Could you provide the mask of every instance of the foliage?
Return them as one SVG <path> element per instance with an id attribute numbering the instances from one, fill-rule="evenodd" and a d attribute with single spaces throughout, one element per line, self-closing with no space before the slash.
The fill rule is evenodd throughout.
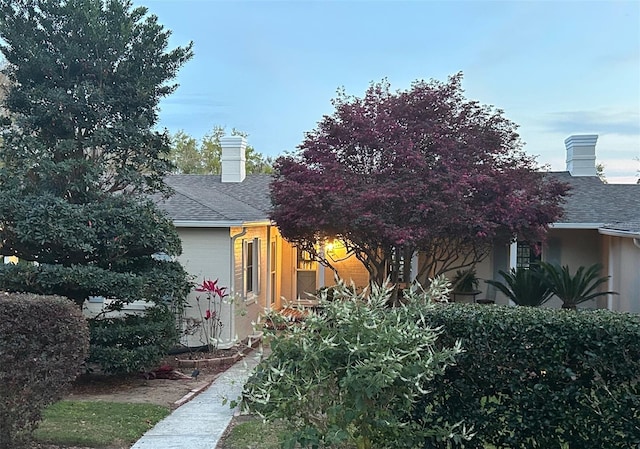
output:
<path id="1" fill-rule="evenodd" d="M 220 334 L 224 325 L 221 316 L 222 306 L 224 298 L 228 296 L 226 292 L 227 288 L 218 286 L 218 278 L 214 281 L 208 280 L 203 280 L 202 284 L 194 290 L 198 292 L 202 292 L 206 293 L 206 297 L 203 303 L 206 301 L 204 313 L 203 311 L 200 296 L 196 296 L 197 305 L 201 318 L 201 328 L 204 334 L 206 343 L 210 351 L 218 348 Z"/>
<path id="2" fill-rule="evenodd" d="M 427 277 L 468 266 L 483 259 L 495 242 L 507 242 L 516 237 L 531 241 L 543 241 L 548 224 L 557 220 L 562 211 L 560 203 L 568 187 L 539 172 L 534 159 L 524 153 L 514 123 L 505 118 L 501 110 L 465 99 L 461 85 L 462 75 L 457 73 L 444 83 L 436 81 L 415 81 L 409 89 L 392 92 L 386 82 L 371 85 L 362 99 L 341 92 L 333 102 L 335 113 L 322 118 L 316 129 L 307 134 L 297 153 L 277 158 L 275 165 L 276 173 L 271 189 L 273 208 L 271 215 L 285 238 L 328 265 L 316 243 L 325 239 L 338 239 L 366 266 L 372 280 L 379 284 L 391 273 L 391 282 L 396 283 L 403 269 L 405 279 L 409 279 L 410 263 L 400 264 L 400 260 L 409 261 L 416 252 L 422 252 L 419 279 L 423 285 Z"/>
<path id="3" fill-rule="evenodd" d="M 540 306 L 545 303 L 551 298 L 553 294 L 539 266 L 533 264 L 528 268 L 519 267 L 512 269 L 508 273 L 501 270 L 499 272 L 506 283 L 487 279 L 486 283 L 494 286 L 516 304 L 522 306 Z"/>
<path id="4" fill-rule="evenodd" d="M 215 126 L 211 132 L 203 137 L 200 142 L 183 131 L 179 131 L 171 137 L 171 151 L 169 157 L 175 168 L 174 172 L 181 174 L 221 174 L 221 164 L 222 148 L 219 139 L 225 135 L 225 127 Z M 245 150 L 246 164 L 246 172 L 251 174 L 264 173 L 268 174 L 273 172 L 273 162 L 270 157 L 266 157 L 255 150 L 252 146 L 248 145 Z M 233 129 L 230 135 L 247 137 L 246 133 Z"/>
<path id="5" fill-rule="evenodd" d="M 171 411 L 166 407 L 150 404 L 117 403 L 98 401 L 71 401 L 63 400 L 52 405 L 45 410 L 42 423 L 34 433 L 35 439 L 40 442 L 60 445 L 66 447 L 71 446 L 106 447 L 127 447 L 136 441 L 159 421 L 168 415 Z"/>
<path id="6" fill-rule="evenodd" d="M 517 448 L 575 448 L 588 449 L 637 447 L 640 441 L 640 319 L 638 315 L 612 312 L 605 310 L 575 312 L 563 310 L 525 307 L 479 306 L 464 304 L 450 304 L 425 311 L 430 326 L 444 328 L 437 344 L 447 347 L 460 339 L 465 350 L 447 370 L 444 377 L 426 392 L 420 408 L 416 407 L 416 418 L 422 417 L 424 407 L 449 422 L 463 421 L 474 429 L 475 437 L 458 447 L 481 449 L 486 447 Z M 443 448 L 447 446 L 434 442 L 424 447 Z"/>
<path id="7" fill-rule="evenodd" d="M 168 153 L 168 137 L 152 129 L 158 120 L 158 105 L 160 100 L 175 90 L 176 86 L 169 84 L 181 66 L 192 57 L 191 44 L 166 52 L 170 32 L 163 29 L 154 15 L 147 15 L 147 8 L 135 7 L 128 0 L 70 0 L 59 2 L 37 0 L 21 2 L 2 0 L 0 4 L 0 36 L 3 42 L 0 48 L 8 63 L 4 72 L 13 86 L 6 100 L 6 109 L 19 115 L 14 128 L 5 128 L 3 158 L 9 167 L 31 180 L 35 187 L 44 183 L 51 188 L 63 190 L 77 201 L 97 190 L 102 192 L 131 191 L 155 191 L 162 188 L 162 177 L 171 167 L 161 155 Z"/>
<path id="8" fill-rule="evenodd" d="M 259 442 L 260 449 L 281 449 L 280 440 L 282 440 L 286 431 L 286 425 L 282 422 L 264 422 L 258 419 L 252 419 L 230 427 L 230 431 L 224 441 L 225 447 L 229 449 L 238 448 L 247 448 L 256 447 L 256 442 Z"/>
<path id="9" fill-rule="evenodd" d="M 9 82 L 7 78 L 2 72 L 5 64 L 0 60 L 0 122 L 6 120 L 3 105 L 4 100 L 10 87 Z M 0 145 L 2 144 L 2 140 L 0 137 Z"/>
<path id="10" fill-rule="evenodd" d="M 426 410 L 421 420 L 411 421 L 410 414 L 420 396 L 433 385 L 462 349 L 455 343 L 443 349 L 434 349 L 439 330 L 427 326 L 422 312 L 431 307 L 425 295 L 411 295 L 409 304 L 389 309 L 386 305 L 392 289 L 388 287 L 373 287 L 370 293 L 357 294 L 339 284 L 333 291 L 340 299 L 322 302 L 323 312 L 309 315 L 303 323 L 275 336 L 271 343 L 272 354 L 260 364 L 245 386 L 244 397 L 249 409 L 262 415 L 269 421 L 284 419 L 291 427 L 283 447 L 293 448 L 297 442 L 303 447 L 319 447 L 349 443 L 361 448 L 419 448 L 427 435 L 441 441 L 451 439 L 454 426 Z"/>
<path id="11" fill-rule="evenodd" d="M 179 338 L 179 333 L 176 325 L 175 316 L 169 308 L 162 306 L 157 306 L 146 310 L 144 315 L 128 315 L 124 317 L 95 319 L 90 321 L 90 352 L 88 363 L 97 365 L 103 373 L 113 374 L 145 372 L 157 365 L 170 348 L 176 345 Z"/>
<path id="12" fill-rule="evenodd" d="M 605 184 L 607 184 L 608 183 L 606 178 L 605 171 L 605 165 L 602 163 L 597 163 L 596 166 L 596 174 L 601 181 Z"/>
<path id="13" fill-rule="evenodd" d="M 477 290 L 479 284 L 479 280 L 476 275 L 475 269 L 471 268 L 464 270 L 458 270 L 455 276 L 452 281 L 453 289 L 454 292 L 472 292 Z"/>
<path id="14" fill-rule="evenodd" d="M 429 278 L 428 286 L 425 290 L 418 282 L 412 284 L 408 292 L 408 295 L 405 299 L 410 302 L 415 302 L 416 296 L 428 298 L 432 303 L 445 303 L 449 302 L 449 296 L 452 291 L 452 283 L 447 279 L 445 275 L 441 275 L 434 278 Z"/>
<path id="15" fill-rule="evenodd" d="M 599 277 L 599 273 L 602 268 L 601 264 L 595 264 L 588 268 L 581 266 L 577 269 L 575 275 L 571 275 L 570 271 L 568 266 L 561 266 L 543 262 L 539 262 L 542 268 L 547 282 L 550 289 L 563 303 L 562 307 L 568 309 L 575 309 L 578 304 L 603 296 L 617 294 L 616 292 L 608 291 L 599 291 L 599 286 L 607 282 L 610 276 Z"/>
<path id="16" fill-rule="evenodd" d="M 0 449 L 13 449 L 15 445 L 15 437 L 20 432 L 33 430 L 41 418 L 42 411 L 46 406 L 63 397 L 69 386 L 79 372 L 87 354 L 88 340 L 88 331 L 86 322 L 77 308 L 69 300 L 59 297 L 40 297 L 30 294 L 1 294 L 0 299 L 0 380 Z"/>
<path id="17" fill-rule="evenodd" d="M 178 263 L 154 257 L 161 253 L 171 257 L 181 253 L 180 239 L 170 220 L 145 195 L 157 192 L 169 192 L 162 179 L 172 168 L 166 157 L 170 150 L 168 135 L 156 131 L 159 101 L 177 87 L 170 83 L 179 69 L 192 55 L 191 44 L 168 51 L 169 31 L 164 30 L 155 16 L 125 0 L 0 1 L 0 50 L 8 62 L 1 71 L 11 85 L 4 106 L 13 120 L 0 128 L 3 140 L 0 151 L 0 255 L 18 257 L 24 264 L 0 267 L 0 289 L 64 295 L 80 304 L 90 295 L 116 299 L 115 308 L 139 298 L 161 303 L 171 298 L 179 304 L 190 291 L 186 273 Z"/>

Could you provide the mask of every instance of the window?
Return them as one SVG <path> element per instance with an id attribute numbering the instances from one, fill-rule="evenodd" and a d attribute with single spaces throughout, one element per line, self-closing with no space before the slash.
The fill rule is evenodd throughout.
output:
<path id="1" fill-rule="evenodd" d="M 308 294 L 313 294 L 317 288 L 317 284 L 316 280 L 317 276 L 317 263 L 313 258 L 312 254 L 299 248 L 298 247 L 297 252 L 296 288 L 296 294 L 298 299 L 303 298 L 308 298 Z"/>
<path id="2" fill-rule="evenodd" d="M 271 242 L 270 267 L 271 272 L 270 275 L 270 284 L 271 290 L 270 294 L 272 302 L 277 301 L 277 259 L 276 254 L 277 248 L 277 244 L 276 240 Z"/>
<path id="3" fill-rule="evenodd" d="M 260 265 L 259 267 L 260 260 L 259 256 L 260 242 L 258 238 L 253 238 L 255 239 L 243 241 L 243 259 L 244 295 L 247 296 L 251 294 L 256 295 L 260 293 L 259 277 Z"/>
<path id="4" fill-rule="evenodd" d="M 253 271 L 254 261 L 252 256 L 254 247 L 254 242 L 247 242 L 247 257 L 245 275 L 245 282 L 246 286 L 245 288 L 246 292 L 253 292 Z"/>
<path id="5" fill-rule="evenodd" d="M 528 269 L 531 264 L 541 261 L 541 252 L 536 253 L 534 249 L 528 242 L 523 242 L 517 241 L 517 249 L 516 264 L 517 268 L 523 268 Z"/>
<path id="6" fill-rule="evenodd" d="M 405 283 L 405 262 L 404 255 L 401 251 L 401 248 L 393 247 L 391 255 L 391 263 L 387 267 L 387 276 L 391 277 L 394 269 L 397 263 L 398 272 L 397 274 L 398 276 L 397 283 Z"/>

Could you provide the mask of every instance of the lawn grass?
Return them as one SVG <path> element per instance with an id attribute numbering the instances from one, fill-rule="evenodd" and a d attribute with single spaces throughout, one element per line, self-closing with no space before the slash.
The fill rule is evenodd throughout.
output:
<path id="1" fill-rule="evenodd" d="M 279 441 L 280 437 L 286 430 L 285 424 L 271 423 L 264 423 L 259 417 L 236 425 L 231 430 L 225 439 L 221 449 L 281 449 Z M 486 444 L 484 449 L 498 449 L 490 444 Z M 563 445 L 562 449 L 568 448 L 568 445 Z M 343 449 L 351 448 L 351 446 L 345 446 Z"/>
<path id="2" fill-rule="evenodd" d="M 257 418 L 235 425 L 224 441 L 223 449 L 280 449 L 280 445 L 279 440 L 281 435 L 285 430 L 285 425 L 276 423 L 265 423 L 260 419 Z"/>
<path id="3" fill-rule="evenodd" d="M 138 404 L 95 401 L 60 401 L 48 407 L 44 413 L 44 419 L 34 433 L 35 440 L 44 443 L 63 445 L 78 445 L 98 448 L 132 443 L 136 441 L 148 430 L 170 413 L 170 408 L 151 404 Z"/>

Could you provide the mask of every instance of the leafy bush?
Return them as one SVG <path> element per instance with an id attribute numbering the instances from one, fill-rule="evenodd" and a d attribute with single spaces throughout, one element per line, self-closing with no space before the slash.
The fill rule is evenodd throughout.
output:
<path id="1" fill-rule="evenodd" d="M 608 291 L 603 292 L 599 290 L 599 286 L 607 282 L 610 276 L 604 276 L 600 277 L 599 273 L 602 268 L 601 264 L 595 264 L 587 268 L 580 266 L 574 275 L 571 275 L 568 266 L 553 265 L 545 262 L 540 262 L 546 280 L 551 290 L 563 303 L 562 308 L 569 309 L 575 309 L 577 305 L 592 299 L 610 294 L 617 294 L 616 292 Z"/>
<path id="2" fill-rule="evenodd" d="M 41 414 L 44 408 L 62 397 L 71 382 L 76 377 L 87 354 L 88 346 L 88 333 L 87 324 L 80 311 L 74 303 L 62 297 L 46 296 L 39 296 L 31 294 L 0 294 L 0 381 L 0 449 L 14 448 L 16 444 L 15 440 L 19 432 L 33 430 L 41 418 Z"/>
<path id="3" fill-rule="evenodd" d="M 339 445 L 347 442 L 361 448 L 419 448 L 427 435 L 438 441 L 451 440 L 454 427 L 425 408 L 419 420 L 411 420 L 411 412 L 427 389 L 432 387 L 461 350 L 455 341 L 437 350 L 435 344 L 439 331 L 428 326 L 422 312 L 434 306 L 427 303 L 425 295 L 409 294 L 405 297 L 410 304 L 389 309 L 387 305 L 392 288 L 373 288 L 370 295 L 356 294 L 339 284 L 334 289 L 334 301 L 322 301 L 322 312 L 309 315 L 304 322 L 275 337 L 271 343 L 272 355 L 261 363 L 245 387 L 244 398 L 249 409 L 270 421 L 282 419 L 289 423 L 291 431 L 285 435 L 284 447 L 294 448 L 296 443 L 304 447 Z M 455 439 L 465 437 L 464 432 Z"/>
<path id="4" fill-rule="evenodd" d="M 479 280 L 476 275 L 475 268 L 470 268 L 465 270 L 458 270 L 455 275 L 455 276 L 451 282 L 453 286 L 453 291 L 462 293 L 467 292 L 472 292 L 477 290 L 479 284 Z"/>
<path id="5" fill-rule="evenodd" d="M 516 304 L 522 306 L 539 306 L 547 302 L 553 294 L 549 285 L 544 276 L 544 274 L 538 266 L 533 264 L 528 268 L 519 267 L 514 269 L 507 273 L 501 270 L 499 272 L 506 282 L 504 283 L 487 279 L 486 283 L 494 286 L 508 297 L 512 301 Z"/>
<path id="6" fill-rule="evenodd" d="M 432 385 L 414 414 L 420 420 L 426 408 L 448 422 L 463 422 L 474 429 L 475 437 L 457 447 L 484 449 L 487 444 L 503 448 L 633 448 L 640 444 L 640 316 L 600 310 L 579 312 L 525 307 L 489 307 L 449 304 L 425 312 L 432 327 L 442 326 L 444 330 L 437 343 L 445 348 L 460 340 L 465 350 L 447 370 L 442 380 Z M 424 447 L 443 448 L 448 446 L 430 440 Z"/>
<path id="7" fill-rule="evenodd" d="M 148 370 L 158 363 L 171 347 L 175 345 L 179 337 L 175 320 L 175 316 L 166 306 L 156 306 L 147 310 L 144 316 L 131 315 L 121 318 L 107 318 L 90 320 L 90 351 L 89 362 L 97 364 L 104 373 L 134 373 Z"/>

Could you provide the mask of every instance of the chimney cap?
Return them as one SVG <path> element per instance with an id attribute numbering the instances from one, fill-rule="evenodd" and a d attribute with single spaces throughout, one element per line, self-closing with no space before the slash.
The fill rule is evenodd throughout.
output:
<path id="1" fill-rule="evenodd" d="M 221 181 L 224 183 L 238 183 L 243 181 L 246 176 L 246 139 L 241 136 L 225 136 L 220 138 L 221 152 Z"/>
<path id="2" fill-rule="evenodd" d="M 595 134 L 587 135 L 572 135 L 565 139 L 566 155 L 566 170 L 573 176 L 597 176 L 596 163 L 596 143 L 599 136 Z"/>
<path id="3" fill-rule="evenodd" d="M 241 145 L 244 143 L 246 146 L 246 141 L 245 137 L 241 136 L 222 136 L 224 137 L 220 137 L 220 142 L 221 146 L 227 146 L 231 147 Z"/>
<path id="4" fill-rule="evenodd" d="M 566 147 L 575 146 L 591 146 L 591 145 L 595 146 L 597 142 L 599 136 L 596 134 L 585 134 L 581 135 L 580 134 L 576 135 L 572 135 L 566 138 L 564 142 Z"/>

